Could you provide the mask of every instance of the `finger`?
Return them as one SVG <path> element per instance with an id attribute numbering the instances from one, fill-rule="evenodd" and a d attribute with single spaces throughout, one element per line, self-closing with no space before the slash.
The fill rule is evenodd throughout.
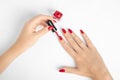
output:
<path id="1" fill-rule="evenodd" d="M 75 41 L 82 49 L 86 49 L 87 48 L 81 39 L 73 32 L 71 34 L 72 37 Z M 69 32 L 73 30 L 69 29 L 68 29 Z"/>
<path id="2" fill-rule="evenodd" d="M 47 22 L 41 22 L 41 24 L 42 26 L 47 27 L 49 25 L 45 23 Z"/>
<path id="3" fill-rule="evenodd" d="M 84 38 L 85 41 L 88 48 L 89 46 L 89 48 L 93 47 L 93 45 L 91 41 L 86 34 L 86 32 L 85 34 L 83 30 L 80 30 L 81 33 L 83 38 Z"/>
<path id="4" fill-rule="evenodd" d="M 48 20 L 50 20 L 54 23 L 56 23 L 56 21 L 57 20 L 53 19 L 54 18 L 50 16 L 46 16 L 46 18 L 43 18 L 41 21 L 40 25 L 47 26 L 49 25 L 45 22 Z"/>
<path id="5" fill-rule="evenodd" d="M 76 68 L 72 67 L 61 67 L 63 68 L 59 69 L 59 72 L 72 73 L 77 74 L 77 72 L 78 72 Z"/>
<path id="6" fill-rule="evenodd" d="M 47 23 L 43 21 L 43 23 L 42 21 L 40 25 L 42 26 L 42 28 L 47 27 L 49 27 Z M 32 28 L 34 29 L 35 30 L 41 26 L 37 26 Z"/>
<path id="7" fill-rule="evenodd" d="M 78 44 L 74 41 L 74 39 L 71 37 L 71 34 L 72 34 L 72 30 L 68 30 L 68 32 L 63 27 L 62 30 L 64 36 L 72 48 L 78 53 L 79 51 L 81 51 L 81 49 Z M 68 33 L 69 32 L 69 33 Z"/>
<path id="8" fill-rule="evenodd" d="M 53 27 L 49 26 L 51 27 L 44 27 L 41 31 L 40 29 L 37 33 L 36 31 L 37 36 L 41 37 L 41 36 L 45 34 L 49 31 L 53 29 Z"/>
<path id="9" fill-rule="evenodd" d="M 66 51 L 67 53 L 68 51 L 68 53 L 71 57 L 75 59 L 77 55 L 75 51 L 69 46 L 61 36 L 57 37 L 59 38 L 59 41 L 62 46 Z"/>
<path id="10" fill-rule="evenodd" d="M 91 74 L 87 73 L 88 72 L 83 72 L 80 70 L 74 67 L 61 67 L 63 68 L 59 69 L 59 73 L 60 72 L 70 73 L 83 76 L 89 77 L 92 77 Z"/>
<path id="11" fill-rule="evenodd" d="M 41 25 L 45 27 L 49 25 L 45 22 L 47 21 L 43 21 L 42 20 Z M 55 22 L 51 20 L 53 23 Z"/>
<path id="12" fill-rule="evenodd" d="M 53 17 L 45 15 L 39 15 L 31 19 L 28 23 L 29 24 L 33 27 L 35 27 L 35 28 L 39 25 L 41 25 L 41 23 L 46 22 L 48 20 L 52 20 L 53 21 L 54 20 Z"/>

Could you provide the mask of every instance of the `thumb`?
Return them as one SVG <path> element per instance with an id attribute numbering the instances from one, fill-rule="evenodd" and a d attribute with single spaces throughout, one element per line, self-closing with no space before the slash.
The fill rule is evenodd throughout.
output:
<path id="1" fill-rule="evenodd" d="M 84 72 L 83 72 L 78 69 L 74 67 L 64 67 L 60 69 L 59 68 L 59 72 L 71 73 L 74 74 L 83 76 L 92 77 L 91 74 Z"/>
<path id="2" fill-rule="evenodd" d="M 68 73 L 78 74 L 78 72 L 77 68 L 73 67 L 64 67 L 60 69 L 59 68 L 59 72 L 63 72 Z"/>
<path id="3" fill-rule="evenodd" d="M 45 27 L 37 32 L 37 35 L 40 37 L 47 33 L 49 31 L 53 29 L 53 27 L 51 26 L 47 26 L 49 27 Z"/>

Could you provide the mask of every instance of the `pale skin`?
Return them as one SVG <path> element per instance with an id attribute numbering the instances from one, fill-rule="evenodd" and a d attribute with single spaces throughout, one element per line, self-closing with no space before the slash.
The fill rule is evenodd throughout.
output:
<path id="1" fill-rule="evenodd" d="M 65 36 L 66 42 L 60 35 L 59 40 L 59 41 L 63 47 L 74 60 L 76 65 L 76 67 L 64 67 L 60 69 L 64 71 L 67 73 L 71 73 L 84 76 L 90 77 L 94 80 L 112 80 L 112 78 L 102 59 L 97 50 L 88 37 L 85 32 L 82 31 L 84 30 L 80 30 L 82 36 L 85 42 L 85 43 L 84 45 L 83 41 L 70 29 L 69 28 L 67 32 L 65 29 L 62 29 L 63 33 L 64 38 Z"/>
<path id="2" fill-rule="evenodd" d="M 82 40 L 72 31 L 73 32 L 67 31 L 64 32 L 62 32 L 64 37 L 65 37 L 66 41 L 60 36 L 58 38 L 59 41 L 62 46 L 67 52 L 74 60 L 76 65 L 76 67 L 66 67 L 60 68 L 64 71 L 61 72 L 71 73 L 88 77 L 92 78 L 94 80 L 112 80 L 112 78 L 109 72 L 102 59 L 97 50 L 88 37 L 85 32 L 81 31 L 83 32 L 81 34 L 84 39 L 86 43 L 85 45 Z M 25 25 L 19 37 L 15 43 L 4 53 L 0 56 L 0 73 L 2 73 L 9 65 L 12 61 L 20 55 L 26 50 L 36 43 L 37 40 L 48 32 L 53 28 L 49 26 L 45 23 L 48 19 L 53 21 L 54 23 L 54 19 L 50 16 L 42 15 L 40 15 L 33 18 L 25 24 Z M 35 32 L 35 30 L 38 25 L 42 25 L 43 27 L 43 29 L 37 32 Z"/>

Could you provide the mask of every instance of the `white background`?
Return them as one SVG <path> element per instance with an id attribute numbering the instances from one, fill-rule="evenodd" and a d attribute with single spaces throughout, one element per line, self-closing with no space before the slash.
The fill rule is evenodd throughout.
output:
<path id="1" fill-rule="evenodd" d="M 50 15 L 50 11 L 52 10 L 56 10 L 56 9 L 62 12 L 64 16 L 62 18 L 60 22 L 55 25 L 57 26 L 59 33 L 61 28 L 62 27 L 66 28 L 70 28 L 74 31 L 79 35 L 79 29 L 83 29 L 88 35 L 90 37 L 94 44 L 97 48 L 105 62 L 108 68 L 114 79 L 115 80 L 120 80 L 120 76 L 119 78 L 120 72 L 120 46 L 120 40 L 119 36 L 120 32 L 120 1 L 118 0 L 0 0 L 0 54 L 2 54 L 14 43 L 18 36 L 26 21 L 39 14 L 46 14 Z M 33 47 L 29 49 L 13 61 L 10 65 L 0 76 L 0 80 L 89 80 L 88 78 L 71 74 L 58 73 L 58 69 L 63 66 L 74 66 L 74 63 L 72 59 L 64 50 L 59 43 L 57 39 L 56 35 L 51 32 L 50 32 L 41 38 L 39 40 Z"/>

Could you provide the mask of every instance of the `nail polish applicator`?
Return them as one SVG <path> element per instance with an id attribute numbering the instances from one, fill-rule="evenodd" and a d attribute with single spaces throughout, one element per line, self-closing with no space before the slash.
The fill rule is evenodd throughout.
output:
<path id="1" fill-rule="evenodd" d="M 57 30 L 57 29 L 51 20 L 47 20 L 46 22 L 48 26 L 52 26 L 53 27 L 52 32 L 56 32 Z"/>
<path id="2" fill-rule="evenodd" d="M 52 32 L 56 33 L 56 34 L 59 38 L 59 34 L 57 33 L 57 29 L 51 20 L 47 20 L 46 22 L 48 26 L 52 26 L 53 27 Z"/>
<path id="3" fill-rule="evenodd" d="M 48 26 L 52 26 L 53 27 L 52 31 L 53 33 L 54 31 L 59 38 L 59 34 L 57 33 L 57 29 L 51 20 L 47 20 L 46 22 Z M 57 19 L 59 21 L 63 15 L 60 11 L 56 10 L 53 14 L 53 18 Z"/>

